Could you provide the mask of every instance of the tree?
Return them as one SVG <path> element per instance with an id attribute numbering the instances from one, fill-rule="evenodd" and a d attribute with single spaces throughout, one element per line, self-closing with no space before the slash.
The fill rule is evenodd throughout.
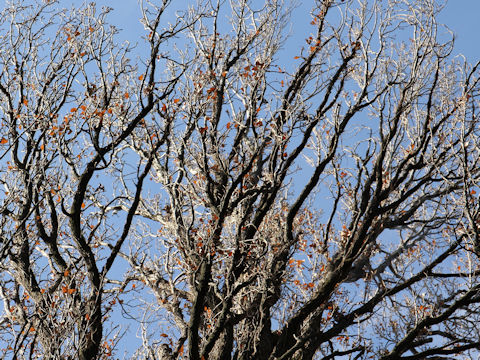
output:
<path id="1" fill-rule="evenodd" d="M 98 11 L 93 3 L 72 11 L 58 10 L 59 1 L 9 3 L 1 14 L 0 93 L 0 180 L 3 186 L 0 204 L 0 293 L 4 309 L 0 322 L 0 341 L 4 358 L 105 359 L 119 354 L 129 340 L 121 323 L 128 321 L 136 326 L 128 335 L 141 334 L 141 343 L 133 358 L 158 359 L 444 359 L 472 357 L 480 350 L 480 276 L 479 135 L 479 68 L 453 55 L 453 40 L 436 21 L 440 7 L 435 0 L 383 1 L 312 1 L 311 34 L 296 48 L 285 49 L 292 8 L 280 0 L 221 2 L 202 1 L 172 18 L 170 0 L 141 2 L 145 37 L 136 48 L 118 43 L 119 32 L 107 23 L 108 8 Z"/>

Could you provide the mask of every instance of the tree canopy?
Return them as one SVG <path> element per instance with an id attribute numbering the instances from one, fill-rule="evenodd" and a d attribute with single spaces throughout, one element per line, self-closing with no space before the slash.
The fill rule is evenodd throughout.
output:
<path id="1" fill-rule="evenodd" d="M 432 359 L 472 358 L 480 348 L 480 218 L 479 63 L 472 65 L 455 55 L 453 36 L 436 21 L 441 7 L 436 0 L 312 0 L 312 11 L 303 15 L 311 30 L 294 46 L 288 41 L 293 9 L 289 1 L 200 1 L 175 13 L 170 0 L 140 2 L 144 34 L 137 47 L 121 41 L 122 34 L 108 21 L 109 8 L 97 9 L 94 3 L 62 11 L 62 1 L 47 1 L 17 1 L 7 4 L 0 15 L 0 297 L 3 307 L 0 322 L 1 358 L 24 359 L 97 359 L 122 358 L 125 348 L 134 359 Z"/>

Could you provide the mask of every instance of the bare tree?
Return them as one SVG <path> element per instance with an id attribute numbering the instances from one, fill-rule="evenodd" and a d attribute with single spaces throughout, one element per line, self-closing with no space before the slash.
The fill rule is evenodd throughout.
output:
<path id="1" fill-rule="evenodd" d="M 479 68 L 453 55 L 453 37 L 435 21 L 441 8 L 436 0 L 344 1 L 312 0 L 312 12 L 303 16 L 312 29 L 294 49 L 288 41 L 292 10 L 288 1 L 203 1 L 172 16 L 170 0 L 140 2 L 146 34 L 136 47 L 120 44 L 118 31 L 106 21 L 110 9 L 97 10 L 94 4 L 71 10 L 59 10 L 60 1 L 12 2 L 1 13 L 0 47 L 0 181 L 3 186 L 0 202 L 0 295 L 4 306 L 0 321 L 0 342 L 3 359 L 109 359 L 131 345 L 124 325 L 128 322 L 142 342 L 129 355 L 146 359 L 435 359 L 472 358 L 480 348 L 480 205 L 478 197 L 480 179 Z"/>

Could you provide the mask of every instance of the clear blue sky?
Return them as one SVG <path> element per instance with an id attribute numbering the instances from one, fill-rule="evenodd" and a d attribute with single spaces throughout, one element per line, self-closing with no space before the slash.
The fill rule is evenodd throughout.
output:
<path id="1" fill-rule="evenodd" d="M 475 62 L 480 60 L 480 23 L 479 19 L 480 13 L 480 0 L 450 0 L 439 19 L 440 22 L 447 25 L 456 35 L 456 53 L 461 53 L 465 55 L 470 62 Z"/>

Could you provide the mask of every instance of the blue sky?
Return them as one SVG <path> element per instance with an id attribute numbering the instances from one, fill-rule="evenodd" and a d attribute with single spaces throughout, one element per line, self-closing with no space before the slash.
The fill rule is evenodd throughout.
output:
<path id="1" fill-rule="evenodd" d="M 456 34 L 456 53 L 460 53 L 464 54 L 469 62 L 475 62 L 480 60 L 480 23 L 479 19 L 480 11 L 480 1 L 476 0 L 451 0 L 443 11 L 439 19 L 440 22 L 447 25 Z"/>

